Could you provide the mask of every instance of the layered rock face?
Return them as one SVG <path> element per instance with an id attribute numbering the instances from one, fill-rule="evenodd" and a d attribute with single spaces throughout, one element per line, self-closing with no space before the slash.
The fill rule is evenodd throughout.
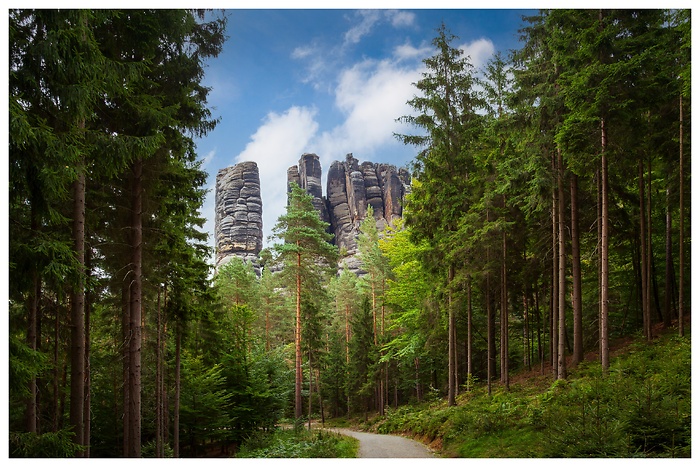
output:
<path id="1" fill-rule="evenodd" d="M 309 194 L 313 197 L 313 202 L 314 206 L 319 212 L 322 219 L 326 222 L 330 222 L 327 204 L 323 196 L 321 183 L 322 169 L 319 158 L 316 154 L 305 153 L 300 157 L 299 164 L 289 168 L 287 172 L 287 191 L 291 192 L 290 183 L 296 183 Z"/>
<path id="2" fill-rule="evenodd" d="M 393 165 L 368 162 L 361 163 L 349 153 L 344 161 L 334 161 L 328 170 L 326 197 L 322 197 L 320 186 L 321 168 L 316 154 L 304 154 L 300 160 L 299 165 L 291 167 L 288 171 L 288 183 L 296 182 L 314 197 L 314 203 L 323 219 L 330 224 L 330 231 L 335 235 L 334 242 L 344 255 L 340 267 L 344 262 L 354 273 L 361 273 L 361 263 L 357 257 L 357 239 L 362 221 L 366 218 L 368 205 L 372 206 L 377 227 L 380 231 L 402 215 L 402 201 L 410 185 L 410 175 L 406 169 L 398 169 Z"/>
<path id="3" fill-rule="evenodd" d="M 263 233 L 262 226 L 262 203 L 258 165 L 254 162 L 244 162 L 219 170 L 216 180 L 215 209 L 215 227 L 216 265 L 217 269 L 227 263 L 232 257 L 237 256 L 248 262 L 252 263 L 256 271 L 259 271 L 258 256 L 262 248 Z"/>

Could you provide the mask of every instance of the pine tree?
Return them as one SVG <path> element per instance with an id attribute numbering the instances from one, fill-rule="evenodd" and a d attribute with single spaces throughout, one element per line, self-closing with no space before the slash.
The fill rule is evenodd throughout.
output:
<path id="1" fill-rule="evenodd" d="M 274 237 L 285 242 L 274 246 L 277 261 L 284 265 L 283 273 L 289 290 L 294 290 L 295 303 L 295 419 L 302 419 L 302 307 L 303 295 L 312 293 L 323 283 L 322 279 L 328 272 L 336 270 L 337 252 L 335 247 L 329 243 L 332 238 L 331 234 L 327 233 L 328 224 L 321 219 L 312 202 L 313 198 L 297 185 L 292 183 L 286 212 L 278 220 L 273 230 Z"/>

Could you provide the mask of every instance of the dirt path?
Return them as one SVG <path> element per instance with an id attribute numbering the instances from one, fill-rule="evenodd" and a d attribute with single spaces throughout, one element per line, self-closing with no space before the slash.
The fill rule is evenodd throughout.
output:
<path id="1" fill-rule="evenodd" d="M 432 453 L 422 444 L 416 441 L 398 436 L 368 433 L 354 431 L 342 428 L 331 428 L 329 430 L 353 437 L 359 440 L 359 447 L 358 458 L 427 458 L 434 457 Z"/>

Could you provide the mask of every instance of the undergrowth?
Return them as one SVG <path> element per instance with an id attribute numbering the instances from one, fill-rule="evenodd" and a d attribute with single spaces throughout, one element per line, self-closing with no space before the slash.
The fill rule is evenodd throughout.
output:
<path id="1" fill-rule="evenodd" d="M 381 433 L 396 433 L 407 434 L 441 446 L 441 455 L 449 457 L 690 457 L 691 413 L 691 346 L 689 337 L 665 336 L 650 344 L 640 342 L 632 344 L 624 354 L 612 360 L 608 375 L 603 377 L 599 363 L 583 363 L 571 371 L 569 379 L 551 382 L 541 378 L 511 386 L 510 391 L 496 387 L 490 397 L 480 385 L 458 397 L 458 406 L 449 407 L 442 401 L 387 410 L 384 417 L 377 417 L 364 424 L 363 428 Z"/>
<path id="2" fill-rule="evenodd" d="M 355 458 L 359 445 L 356 439 L 338 434 L 320 430 L 309 431 L 302 428 L 296 429 L 278 429 L 271 432 L 256 432 L 243 443 L 236 457 L 241 458 Z"/>

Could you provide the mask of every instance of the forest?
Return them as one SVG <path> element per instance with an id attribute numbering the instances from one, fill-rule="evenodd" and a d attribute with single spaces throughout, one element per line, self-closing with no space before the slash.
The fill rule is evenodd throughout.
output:
<path id="1" fill-rule="evenodd" d="M 410 104 L 412 115 L 396 116 L 416 132 L 394 136 L 416 150 L 403 218 L 379 232 L 370 212 L 360 228 L 359 253 L 365 275 L 336 268 L 342 255 L 304 190 L 292 184 L 286 211 L 275 224 L 272 244 L 260 254 L 261 274 L 236 258 L 214 272 L 201 213 L 207 177 L 195 144 L 219 123 L 206 101 L 210 89 L 202 84 L 206 61 L 220 55 L 226 38 L 226 15 L 196 10 L 9 10 L 8 371 L 9 457 L 228 457 L 252 452 L 284 424 L 301 433 L 315 424 L 352 423 L 380 432 L 408 432 L 447 444 L 461 436 L 485 434 L 478 449 L 473 438 L 443 455 L 469 457 L 500 455 L 484 447 L 532 433 L 527 450 L 505 455 L 552 457 L 690 457 L 690 281 L 691 30 L 689 10 L 545 10 L 522 19 L 519 50 L 496 54 L 481 71 L 456 46 L 448 24 L 436 25 L 433 48 Z M 536 376 L 537 383 L 523 396 L 522 375 Z M 339 456 L 326 448 L 305 453 L 307 457 Z M 613 353 L 617 343 L 636 342 Z"/>

